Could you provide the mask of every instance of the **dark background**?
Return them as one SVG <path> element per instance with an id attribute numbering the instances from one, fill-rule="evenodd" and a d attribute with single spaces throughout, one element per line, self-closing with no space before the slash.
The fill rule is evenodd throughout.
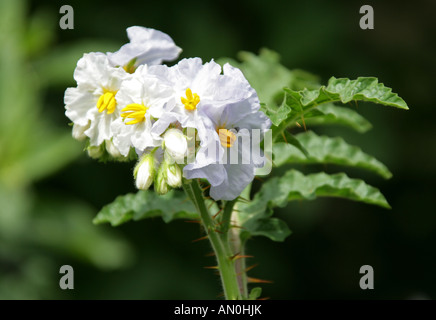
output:
<path id="1" fill-rule="evenodd" d="M 248 242 L 248 253 L 256 256 L 249 261 L 260 265 L 249 273 L 254 277 L 271 280 L 272 284 L 263 284 L 263 296 L 275 299 L 436 299 L 436 206 L 435 177 L 436 141 L 434 95 L 436 12 L 436 1 L 397 2 L 331 1 L 120 1 L 68 1 L 74 9 L 74 30 L 61 30 L 58 25 L 60 1 L 39 0 L 24 3 L 25 17 L 43 13 L 51 33 L 47 46 L 31 59 L 37 60 L 58 55 L 59 50 L 71 50 L 79 42 L 89 51 L 113 51 L 127 41 L 125 29 L 133 24 L 151 27 L 168 33 L 183 50 L 181 58 L 199 56 L 205 61 L 222 57 L 235 57 L 240 50 L 256 52 L 263 46 L 280 53 L 284 66 L 303 69 L 319 75 L 325 84 L 330 76 L 341 77 L 376 76 L 408 102 L 410 110 L 405 111 L 368 104 L 359 104 L 359 112 L 372 122 L 374 128 L 364 135 L 340 128 L 323 129 L 318 132 L 341 136 L 348 142 L 359 146 L 385 163 L 394 174 L 388 181 L 360 171 L 357 176 L 380 188 L 393 208 L 389 211 L 376 207 L 339 199 L 320 199 L 313 202 L 296 202 L 275 213 L 287 221 L 293 233 L 284 243 L 275 243 L 267 239 L 257 238 Z M 210 251 L 208 242 L 190 243 L 202 234 L 198 226 L 178 221 L 166 225 L 159 219 L 128 223 L 113 230 L 109 225 L 91 226 L 92 218 L 102 206 L 113 201 L 117 195 L 135 191 L 132 176 L 132 164 L 101 164 L 82 154 L 61 169 L 31 185 L 35 198 L 64 199 L 85 204 L 88 208 L 88 225 L 116 235 L 129 251 L 129 261 L 122 261 L 113 268 L 102 267 L 70 254 L 67 248 L 59 250 L 49 246 L 29 245 L 50 262 L 51 273 L 46 273 L 44 285 L 21 283 L 19 291 L 7 286 L 2 293 L 5 298 L 101 299 L 214 299 L 220 294 L 219 279 L 209 270 L 202 268 L 213 264 L 213 258 L 204 256 Z M 83 51 L 63 63 L 66 76 L 55 77 L 42 91 L 43 113 L 56 126 L 68 132 L 68 120 L 64 115 L 63 95 L 66 87 L 75 86 L 72 75 L 76 63 Z M 58 288 L 58 265 L 71 264 L 75 271 L 75 290 L 63 291 Z M 365 4 L 373 5 L 375 15 L 375 30 L 361 30 L 359 8 Z M 375 273 L 375 290 L 361 290 L 359 286 L 361 265 L 372 265 Z M 0 281 L 23 276 L 16 265 L 6 268 L 4 262 L 0 274 Z M 10 263 L 22 264 L 27 258 L 23 257 Z M 110 245 L 101 250 L 112 250 Z M 320 168 L 333 171 L 337 168 Z"/>

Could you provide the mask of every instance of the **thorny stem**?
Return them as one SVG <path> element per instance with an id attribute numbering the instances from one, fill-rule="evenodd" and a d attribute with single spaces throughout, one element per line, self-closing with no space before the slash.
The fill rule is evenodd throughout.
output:
<path id="1" fill-rule="evenodd" d="M 212 218 L 205 203 L 202 191 L 197 180 L 193 179 L 194 180 L 183 180 L 183 188 L 188 196 L 194 204 L 201 218 L 201 220 L 209 239 L 217 259 L 219 271 L 226 300 L 233 300 L 242 299 L 242 298 L 239 288 L 235 266 L 235 261 L 233 258 L 233 253 L 227 237 L 230 223 L 231 213 L 233 205 L 229 208 L 230 212 L 225 214 L 226 210 L 224 209 L 223 218 L 228 220 L 221 220 L 221 224 L 225 226 L 227 225 L 227 230 L 221 234 L 216 231 L 219 226 Z M 221 226 L 220 231 L 223 230 Z"/>
<path id="2" fill-rule="evenodd" d="M 248 299 L 248 285 L 246 269 L 246 258 L 242 257 L 235 262 L 235 267 L 238 279 L 238 283 L 240 288 L 241 295 L 246 299 Z M 241 229 L 237 228 L 233 228 L 230 233 L 233 238 L 233 245 L 234 251 L 239 252 L 241 256 L 245 256 L 245 249 L 246 239 L 241 239 L 240 235 Z M 250 199 L 251 183 L 242 191 L 240 196 L 246 199 Z M 235 212 L 234 220 L 232 222 L 239 226 L 241 223 L 238 218 L 240 216 Z M 244 206 L 240 202 L 235 204 L 233 211 L 236 211 L 240 206 Z"/>

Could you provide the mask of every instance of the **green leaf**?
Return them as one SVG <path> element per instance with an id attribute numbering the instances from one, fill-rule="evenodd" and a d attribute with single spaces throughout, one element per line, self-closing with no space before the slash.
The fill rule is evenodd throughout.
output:
<path id="1" fill-rule="evenodd" d="M 325 90 L 321 89 L 328 95 L 334 94 L 334 99 L 340 98 L 341 103 L 347 103 L 353 100 L 366 101 L 407 110 L 409 109 L 405 101 L 395 93 L 393 93 L 391 88 L 387 87 L 382 83 L 379 83 L 377 78 L 373 77 L 360 77 L 356 80 L 350 80 L 346 78 L 339 78 L 331 77 Z M 304 96 L 302 103 L 306 105 L 314 99 L 309 95 Z"/>
<path id="2" fill-rule="evenodd" d="M 262 218 L 258 217 L 255 219 L 251 219 L 246 221 L 243 225 L 243 230 L 241 233 L 241 238 L 243 239 L 248 238 L 252 236 L 264 236 L 274 241 L 281 242 L 285 240 L 292 232 L 284 221 L 278 218 L 270 218 L 272 217 Z M 272 215 L 272 210 L 271 212 L 269 215 Z"/>
<path id="3" fill-rule="evenodd" d="M 332 103 L 328 103 L 318 106 L 315 110 L 318 112 L 311 115 L 307 114 L 304 115 L 306 124 L 306 126 L 327 125 L 341 125 L 349 127 L 355 130 L 360 133 L 364 133 L 371 129 L 372 127 L 371 123 L 358 113 L 352 109 L 346 107 L 342 107 L 336 106 Z M 290 126 L 294 126 L 292 122 Z"/>
<path id="4" fill-rule="evenodd" d="M 353 100 L 363 101 L 367 101 L 388 106 L 390 106 L 408 110 L 407 103 L 395 93 L 393 93 L 391 88 L 385 87 L 383 83 L 378 83 L 378 79 L 374 77 L 360 77 L 355 80 L 350 80 L 346 78 L 339 78 L 331 77 L 328 83 L 327 87 L 323 86 L 319 89 L 315 90 L 309 90 L 305 89 L 299 92 L 300 98 L 300 104 L 304 107 L 321 104 L 327 102 L 339 101 L 345 104 Z M 284 89 L 287 91 L 293 91 L 290 89 Z"/>
<path id="5" fill-rule="evenodd" d="M 258 299 L 261 295 L 262 292 L 262 288 L 260 287 L 256 287 L 251 290 L 249 295 L 248 300 L 254 300 Z"/>
<path id="6" fill-rule="evenodd" d="M 271 209 L 275 207 L 285 207 L 289 201 L 298 200 L 313 200 L 319 197 L 338 197 L 380 206 L 386 208 L 390 208 L 385 198 L 378 189 L 367 184 L 362 180 L 349 178 L 346 174 L 342 173 L 331 175 L 324 173 L 320 173 L 305 175 L 293 169 L 288 171 L 282 177 L 274 177 L 265 182 L 250 204 L 244 208 L 243 215 L 241 215 L 243 226 L 252 224 L 251 220 L 258 220 L 270 215 Z"/>
<path id="7" fill-rule="evenodd" d="M 286 149 L 291 148 L 291 150 L 295 150 L 290 146 L 292 146 L 298 149 L 305 157 L 309 157 L 309 153 L 307 150 L 296 137 L 289 132 L 284 130 L 283 135 L 283 136 L 279 138 L 275 144 L 273 146 L 273 155 L 274 153 L 274 146 L 279 145 L 279 149 L 282 148 Z M 274 163 L 277 167 L 285 162 L 282 162 L 282 156 L 280 153 L 279 156 L 278 160 L 282 163 L 278 164 L 274 162 Z M 288 147 L 281 147 L 283 144 L 287 145 L 291 145 Z M 279 143 L 283 141 L 285 143 Z"/>
<path id="8" fill-rule="evenodd" d="M 272 218 L 273 210 L 270 209 L 262 211 L 255 215 L 252 215 L 251 208 L 251 202 L 239 201 L 235 204 L 235 208 L 236 219 L 242 227 L 240 234 L 241 241 L 245 241 L 253 236 L 262 235 L 274 241 L 284 241 L 285 238 L 291 234 L 291 232 L 285 222 L 277 218 Z M 251 184 L 245 188 L 241 194 L 241 197 L 248 200 L 250 197 Z"/>
<path id="9" fill-rule="evenodd" d="M 273 145 L 274 164 L 278 166 L 288 163 L 317 164 L 334 164 L 355 167 L 371 171 L 376 173 L 387 179 L 391 178 L 392 174 L 385 165 L 373 157 L 363 152 L 359 147 L 350 145 L 339 137 L 333 138 L 325 136 L 319 136 L 311 131 L 299 134 L 295 137 L 305 149 L 310 150 L 310 154 L 308 157 L 298 149 L 288 144 L 282 143 L 277 143 Z"/>
<path id="10" fill-rule="evenodd" d="M 261 104 L 261 111 L 263 111 L 270 119 L 273 125 L 278 126 L 285 120 L 288 118 L 292 110 L 286 103 L 282 103 L 280 106 L 276 106 L 273 102 L 272 104 Z"/>
<path id="11" fill-rule="evenodd" d="M 348 103 L 353 100 L 358 101 L 367 101 L 383 105 L 395 107 L 402 109 L 408 110 L 408 107 L 404 100 L 394 93 L 391 88 L 385 87 L 384 84 L 378 82 L 377 78 L 371 77 L 360 77 L 355 80 L 351 80 L 344 78 L 337 79 L 333 76 L 329 81 L 327 86 L 323 86 L 319 89 L 311 90 L 306 89 L 299 91 L 295 91 L 285 87 L 285 97 L 283 103 L 292 110 L 287 114 L 286 122 L 280 117 L 280 130 L 275 131 L 274 140 L 280 135 L 280 132 L 300 118 L 304 120 L 307 113 L 322 104 L 334 102 Z M 288 110 L 281 105 L 284 110 Z"/>
<path id="12" fill-rule="evenodd" d="M 160 196 L 154 192 L 149 190 L 145 191 L 139 191 L 135 194 L 129 194 L 117 197 L 114 202 L 103 207 L 101 211 L 97 215 L 93 221 L 96 224 L 109 222 L 112 226 L 117 226 L 131 220 L 138 220 L 161 216 L 163 220 L 167 223 L 175 219 L 200 219 L 193 205 L 182 191 L 178 190 L 170 190 L 167 194 Z"/>

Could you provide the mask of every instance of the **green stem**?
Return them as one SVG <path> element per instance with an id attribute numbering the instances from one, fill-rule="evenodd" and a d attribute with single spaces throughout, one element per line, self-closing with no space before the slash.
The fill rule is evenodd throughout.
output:
<path id="1" fill-rule="evenodd" d="M 223 232 L 223 236 L 222 237 L 224 242 L 228 243 L 228 236 L 230 228 L 231 221 L 231 217 L 233 212 L 233 208 L 236 202 L 236 200 L 232 200 L 234 201 L 227 201 L 225 204 L 224 209 L 221 220 L 221 231 Z"/>
<path id="2" fill-rule="evenodd" d="M 220 274 L 226 300 L 232 300 L 241 299 L 241 295 L 239 289 L 233 256 L 229 243 L 224 241 L 225 237 L 224 237 L 228 232 L 223 233 L 221 237 L 217 231 L 219 226 L 211 217 L 205 204 L 202 191 L 197 180 L 184 180 L 183 187 L 185 191 L 196 207 L 197 211 L 200 215 L 202 223 L 205 229 L 215 254 L 218 262 L 218 269 Z"/>
<path id="3" fill-rule="evenodd" d="M 244 299 L 248 299 L 248 284 L 246 270 L 246 258 L 242 257 L 236 261 L 236 270 L 238 277 L 238 281 L 240 289 L 241 294 Z M 246 239 L 241 239 L 240 234 L 241 229 L 237 228 L 232 230 L 233 241 L 232 242 L 236 251 L 238 251 L 241 256 L 245 256 L 245 251 Z M 237 203 L 233 209 L 235 213 L 236 226 L 241 224 L 239 214 L 239 208 L 245 205 L 242 203 Z M 250 199 L 250 195 L 251 189 L 252 184 L 250 183 L 242 192 L 240 196 L 248 201 Z"/>

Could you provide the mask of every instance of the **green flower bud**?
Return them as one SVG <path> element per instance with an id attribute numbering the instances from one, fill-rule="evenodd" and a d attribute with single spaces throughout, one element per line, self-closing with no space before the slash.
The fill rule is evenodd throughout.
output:
<path id="1" fill-rule="evenodd" d="M 99 146 L 90 146 L 87 148 L 87 152 L 90 157 L 94 159 L 99 159 L 104 153 L 104 148 L 103 144 Z"/>
<path id="2" fill-rule="evenodd" d="M 169 191 L 169 187 L 166 180 L 167 180 L 167 169 L 168 165 L 167 161 L 163 161 L 158 170 L 158 172 L 156 178 L 154 182 L 154 187 L 156 192 L 161 195 L 165 194 Z"/>

